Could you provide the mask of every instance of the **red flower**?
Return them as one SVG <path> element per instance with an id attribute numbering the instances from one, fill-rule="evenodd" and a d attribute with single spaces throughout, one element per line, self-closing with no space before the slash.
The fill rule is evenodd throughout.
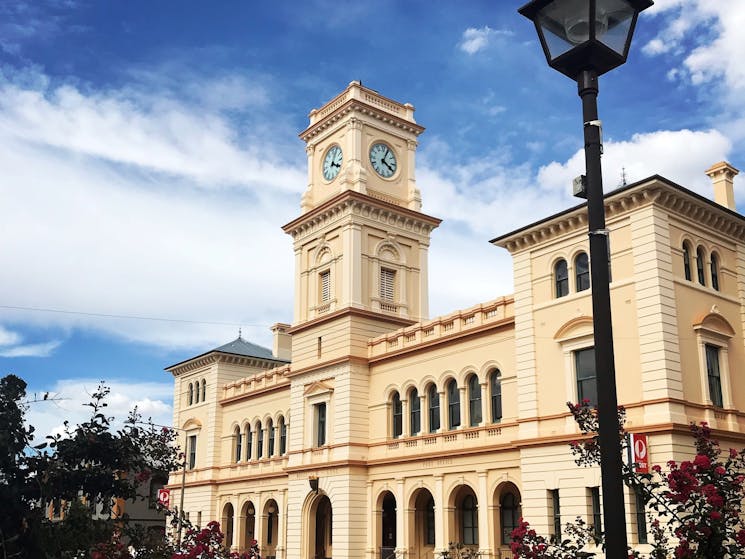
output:
<path id="1" fill-rule="evenodd" d="M 722 517 L 721 513 L 715 510 L 714 510 L 710 512 L 710 515 L 709 515 L 712 520 L 720 520 Z"/>

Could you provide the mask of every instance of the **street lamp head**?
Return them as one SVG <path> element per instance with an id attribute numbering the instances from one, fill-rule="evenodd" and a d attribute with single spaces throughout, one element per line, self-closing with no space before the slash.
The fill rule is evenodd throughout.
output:
<path id="1" fill-rule="evenodd" d="M 534 22 L 548 63 L 553 68 L 574 80 L 585 70 L 593 70 L 599 75 L 625 63 L 628 53 L 638 14 L 653 4 L 653 0 L 533 0 L 519 9 L 519 13 Z"/>

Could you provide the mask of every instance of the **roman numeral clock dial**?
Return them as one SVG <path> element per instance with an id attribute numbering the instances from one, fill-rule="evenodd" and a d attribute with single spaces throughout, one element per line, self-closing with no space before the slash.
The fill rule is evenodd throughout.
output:
<path id="1" fill-rule="evenodd" d="M 395 174 L 397 167 L 397 162 L 394 151 L 387 145 L 382 143 L 374 143 L 370 150 L 370 162 L 373 168 L 378 174 L 384 178 L 389 178 Z"/>
<path id="2" fill-rule="evenodd" d="M 324 158 L 322 167 L 323 171 L 323 176 L 325 180 L 330 181 L 336 177 L 340 171 L 343 159 L 343 153 L 339 145 L 334 145 L 328 149 Z"/>

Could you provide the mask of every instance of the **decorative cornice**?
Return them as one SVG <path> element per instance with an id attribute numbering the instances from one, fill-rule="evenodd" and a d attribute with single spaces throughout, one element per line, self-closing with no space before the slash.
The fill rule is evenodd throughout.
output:
<path id="1" fill-rule="evenodd" d="M 296 239 L 312 234 L 320 228 L 343 217 L 352 215 L 380 222 L 388 226 L 393 225 L 413 233 L 426 236 L 441 223 L 440 219 L 382 200 L 351 190 L 346 190 L 331 198 L 321 205 L 295 219 L 282 227 L 283 231 Z"/>
<path id="2" fill-rule="evenodd" d="M 346 307 L 339 310 L 295 325 L 286 332 L 292 335 L 317 326 L 330 321 L 347 315 L 384 321 L 388 323 L 399 325 L 403 327 L 410 326 L 415 323 L 413 320 L 390 314 L 353 307 Z"/>
<path id="3" fill-rule="evenodd" d="M 696 222 L 741 241 L 745 241 L 745 220 L 743 216 L 662 177 L 656 175 L 647 179 L 606 194 L 604 202 L 607 220 L 611 221 L 641 207 L 654 204 L 669 210 L 690 221 Z M 559 235 L 573 233 L 587 225 L 587 216 L 586 203 L 569 209 L 492 240 L 493 244 L 505 248 L 512 253 L 522 251 Z"/>
<path id="4" fill-rule="evenodd" d="M 277 367 L 279 361 L 265 359 L 213 351 L 164 369 L 170 372 L 175 377 L 218 363 L 233 364 L 241 366 L 253 367 L 265 369 L 272 369 Z"/>
<path id="5" fill-rule="evenodd" d="M 412 121 L 399 116 L 395 116 L 391 111 L 405 106 L 390 100 L 379 107 L 372 105 L 377 99 L 370 96 L 365 96 L 366 102 L 356 99 L 343 100 L 338 98 L 332 101 L 325 107 L 319 110 L 317 114 L 326 113 L 317 121 L 313 123 L 299 134 L 300 139 L 308 142 L 351 113 L 356 113 L 369 116 L 376 120 L 417 136 L 426 129 Z M 378 103 L 383 103 L 382 98 Z"/>

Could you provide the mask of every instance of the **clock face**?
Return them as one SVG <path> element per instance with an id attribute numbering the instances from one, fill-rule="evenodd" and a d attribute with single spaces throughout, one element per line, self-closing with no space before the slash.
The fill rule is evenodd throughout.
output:
<path id="1" fill-rule="evenodd" d="M 332 180 L 339 174 L 343 159 L 342 149 L 338 145 L 334 145 L 327 151 L 323 161 L 323 177 L 328 181 Z"/>
<path id="2" fill-rule="evenodd" d="M 381 177 L 388 178 L 393 176 L 397 168 L 397 162 L 394 151 L 388 145 L 381 143 L 374 143 L 370 150 L 370 161 L 373 168 Z"/>

